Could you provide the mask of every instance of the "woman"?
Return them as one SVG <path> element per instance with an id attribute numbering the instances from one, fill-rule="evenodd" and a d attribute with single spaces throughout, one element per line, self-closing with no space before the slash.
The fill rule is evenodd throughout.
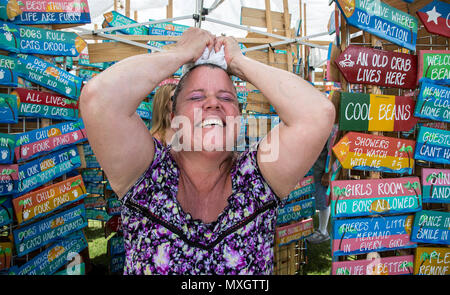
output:
<path id="1" fill-rule="evenodd" d="M 156 92 L 153 99 L 153 103 L 152 126 L 150 132 L 152 135 L 164 145 L 170 142 L 175 132 L 170 127 L 171 123 L 172 101 L 171 99 L 174 94 L 176 84 L 166 84 L 159 87 Z"/>
<path id="2" fill-rule="evenodd" d="M 185 32 L 172 50 L 155 54 L 148 54 L 131 57 L 118 63 L 90 81 L 82 91 L 80 106 L 89 141 L 114 190 L 123 202 L 122 214 L 126 255 L 125 274 L 175 273 L 180 274 L 267 274 L 273 271 L 273 250 L 276 219 L 276 208 L 291 191 L 314 163 L 331 130 L 335 114 L 333 106 L 321 93 L 294 74 L 265 65 L 243 56 L 235 39 L 228 37 L 216 37 L 208 32 L 197 28 L 190 28 Z M 175 92 L 172 124 L 179 142 L 184 148 L 175 150 L 169 146 L 165 148 L 150 135 L 135 111 L 142 98 L 162 80 L 173 73 L 183 64 L 195 62 L 207 47 L 218 52 L 223 45 L 228 72 L 255 85 L 265 96 L 277 111 L 282 122 L 262 139 L 256 150 L 244 152 L 234 159 L 227 142 L 231 137 L 237 139 L 236 120 L 240 114 L 235 89 L 227 73 L 220 68 L 209 65 L 194 67 L 180 82 Z"/>

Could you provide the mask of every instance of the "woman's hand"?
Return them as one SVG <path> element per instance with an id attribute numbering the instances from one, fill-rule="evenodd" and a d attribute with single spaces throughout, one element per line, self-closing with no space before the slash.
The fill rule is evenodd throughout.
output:
<path id="1" fill-rule="evenodd" d="M 216 40 L 216 36 L 207 31 L 197 28 L 190 28 L 184 32 L 181 37 L 176 44 L 175 50 L 181 54 L 185 55 L 187 62 L 194 62 L 201 57 L 204 51 L 205 47 L 208 47 L 211 51 L 213 48 Z"/>
<path id="2" fill-rule="evenodd" d="M 239 45 L 237 41 L 232 37 L 221 36 L 216 38 L 214 49 L 217 53 L 222 46 L 224 46 L 225 58 L 228 67 L 228 71 L 232 74 L 244 80 L 246 80 L 242 72 L 239 68 L 240 63 L 239 60 L 245 56 L 242 53 Z"/>

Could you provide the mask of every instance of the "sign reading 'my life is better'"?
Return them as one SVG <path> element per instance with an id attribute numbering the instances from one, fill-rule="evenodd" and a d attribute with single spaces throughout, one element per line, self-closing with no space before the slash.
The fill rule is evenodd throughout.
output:
<path id="1" fill-rule="evenodd" d="M 416 107 L 414 112 L 414 116 L 422 118 L 426 118 L 439 121 L 446 122 L 450 122 L 450 87 L 446 87 L 442 85 L 437 85 L 432 83 L 422 82 L 420 85 L 420 92 L 418 96 L 417 101 Z"/>
<path id="2" fill-rule="evenodd" d="M 423 243 L 442 244 L 446 245 L 450 245 L 449 232 L 450 234 L 450 212 L 446 212 L 426 210 L 423 210 L 416 213 L 414 220 L 411 236 L 411 241 Z"/>
<path id="3" fill-rule="evenodd" d="M 416 86 L 417 56 L 408 54 L 380 50 L 352 45 L 350 45 L 345 50 L 335 61 L 338 68 L 342 73 L 347 81 L 351 83 L 375 85 L 386 87 L 414 89 Z"/>
<path id="4" fill-rule="evenodd" d="M 413 111 L 415 106 L 415 102 L 412 97 L 402 96 L 380 95 L 360 93 L 352 93 L 342 92 L 340 100 L 339 130 L 366 131 L 410 131 L 419 120 L 413 116 Z"/>
<path id="5" fill-rule="evenodd" d="M 409 255 L 405 256 L 401 256 L 385 257 L 376 259 L 372 259 L 348 261 L 342 261 L 332 262 L 332 275 L 399 275 L 412 274 L 413 270 L 413 265 L 414 255 Z"/>
<path id="6" fill-rule="evenodd" d="M 450 169 L 436 169 L 422 168 L 422 181 L 423 203 L 450 203 Z"/>
<path id="7" fill-rule="evenodd" d="M 450 131 L 440 129 L 436 129 L 423 126 L 421 126 L 417 138 L 414 158 L 418 160 L 423 160 L 436 163 L 446 164 L 450 164 Z"/>

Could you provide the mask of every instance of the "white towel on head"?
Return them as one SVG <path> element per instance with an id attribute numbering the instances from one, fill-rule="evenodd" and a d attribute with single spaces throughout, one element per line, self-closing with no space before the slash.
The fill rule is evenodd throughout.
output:
<path id="1" fill-rule="evenodd" d="M 190 70 L 189 69 L 196 65 L 209 63 L 214 64 L 220 67 L 226 71 L 227 69 L 227 64 L 225 60 L 224 46 L 222 45 L 219 51 L 215 52 L 213 48 L 211 51 L 206 47 L 202 55 L 194 64 L 190 63 L 189 64 L 185 64 L 182 69 L 182 75 L 183 75 Z"/>

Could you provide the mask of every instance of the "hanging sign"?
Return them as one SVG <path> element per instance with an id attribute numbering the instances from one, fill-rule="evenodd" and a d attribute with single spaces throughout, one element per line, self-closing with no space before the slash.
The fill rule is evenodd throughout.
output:
<path id="1" fill-rule="evenodd" d="M 19 166 L 16 164 L 12 164 L 10 165 L 0 165 L 0 196 L 5 195 L 10 195 L 16 193 L 18 188 L 18 182 L 19 178 L 18 176 L 19 170 Z"/>
<path id="2" fill-rule="evenodd" d="M 12 164 L 14 161 L 14 149 L 16 142 L 16 135 L 14 134 L 8 134 L 0 133 L 0 164 Z"/>
<path id="3" fill-rule="evenodd" d="M 13 222 L 12 206 L 11 199 L 10 197 L 0 197 L 0 227 L 6 225 L 7 225 Z"/>
<path id="4" fill-rule="evenodd" d="M 103 15 L 108 26 L 110 27 L 114 27 L 128 25 L 137 23 L 136 21 L 123 15 L 116 11 L 111 11 L 109 12 L 108 12 Z M 148 27 L 144 26 L 139 26 L 141 27 L 135 27 L 118 30 L 114 32 L 119 32 L 124 34 L 135 35 L 148 35 L 149 31 Z"/>
<path id="5" fill-rule="evenodd" d="M 17 54 L 18 59 L 18 63 L 16 70 L 19 76 L 30 81 L 73 99 L 77 100 L 80 94 L 82 83 L 82 79 L 63 70 L 54 65 L 32 55 L 21 54 Z"/>
<path id="6" fill-rule="evenodd" d="M 86 183 L 86 189 L 87 193 L 91 194 L 95 194 L 102 195 L 104 192 L 104 185 L 103 183 L 87 182 Z"/>
<path id="7" fill-rule="evenodd" d="M 440 129 L 436 129 L 423 126 L 421 126 L 417 138 L 414 158 L 418 160 L 422 160 L 437 163 L 446 164 L 450 164 L 450 131 Z"/>
<path id="8" fill-rule="evenodd" d="M 446 87 L 441 85 L 431 84 L 433 83 L 422 82 L 420 88 L 420 92 L 418 96 L 414 116 L 424 118 L 445 122 L 450 122 L 450 87 Z"/>
<path id="9" fill-rule="evenodd" d="M 296 221 L 303 217 L 313 216 L 315 212 L 315 198 L 308 198 L 310 199 L 302 200 L 288 204 L 278 209 L 277 220 L 277 225 L 280 224 L 287 223 L 291 221 Z"/>
<path id="10" fill-rule="evenodd" d="M 111 257 L 111 259 L 109 267 L 111 273 L 115 273 L 122 274 L 125 264 L 125 255 L 123 254 L 119 254 L 121 255 L 118 255 Z"/>
<path id="11" fill-rule="evenodd" d="M 417 247 L 415 256 L 414 269 L 414 275 L 450 275 L 450 259 L 447 257 L 450 257 L 450 248 L 428 247 Z"/>
<path id="12" fill-rule="evenodd" d="M 44 245 L 68 235 L 87 226 L 86 211 L 83 204 L 77 206 L 45 219 L 17 229 L 13 231 L 14 239 L 17 255 L 21 257 L 30 252 L 39 248 Z"/>
<path id="13" fill-rule="evenodd" d="M 281 246 L 289 244 L 295 242 L 304 238 L 312 234 L 314 229 L 313 222 L 312 218 L 311 218 L 281 227 L 276 227 L 276 238 L 278 241 L 278 245 Z"/>
<path id="14" fill-rule="evenodd" d="M 352 45 L 349 45 L 345 50 L 335 61 L 336 65 L 349 83 L 376 85 L 385 87 L 398 88 L 415 89 L 416 87 L 417 56 L 408 54 L 387 51 Z"/>
<path id="15" fill-rule="evenodd" d="M 380 95 L 360 93 L 350 93 L 342 92 L 340 102 L 339 130 L 368 131 L 410 131 L 419 120 L 413 116 L 413 111 L 415 106 L 415 102 L 412 97 L 402 96 Z"/>
<path id="16" fill-rule="evenodd" d="M 369 179 L 363 180 L 340 180 L 331 182 L 331 213 L 333 217 L 352 217 L 379 214 L 409 213 L 421 210 L 421 196 L 420 181 L 418 177 L 408 177 L 404 178 Z"/>
<path id="17" fill-rule="evenodd" d="M 337 0 L 335 2 L 345 17 L 349 25 L 353 26 L 398 45 L 414 51 L 416 43 L 418 27 L 418 22 L 416 18 L 379 0 L 367 0 L 363 1 L 349 0 Z"/>
<path id="18" fill-rule="evenodd" d="M 414 158 L 413 160 L 415 142 L 411 140 L 400 139 L 375 135 L 353 132 L 349 132 L 332 148 L 334 153 L 344 169 L 349 169 L 385 172 L 403 174 L 411 174 L 414 163 Z"/>
<path id="19" fill-rule="evenodd" d="M 86 168 L 101 168 L 101 167 L 96 158 L 95 155 L 88 155 L 90 156 L 85 156 Z"/>
<path id="20" fill-rule="evenodd" d="M 442 244 L 446 245 L 450 245 L 449 232 L 450 234 L 450 212 L 446 212 L 426 210 L 423 210 L 416 213 L 414 220 L 411 236 L 411 241 L 423 243 Z"/>
<path id="21" fill-rule="evenodd" d="M 450 4 L 440 1 L 435 0 L 422 8 L 416 11 L 419 18 L 428 32 L 450 38 Z"/>
<path id="22" fill-rule="evenodd" d="M 14 199 L 13 203 L 15 215 L 19 224 L 30 221 L 39 217 L 44 216 L 56 210 L 74 202 L 84 198 L 86 195 L 86 191 L 84 184 L 80 175 L 79 175 L 57 183 L 43 187 L 43 188 L 20 196 Z"/>
<path id="23" fill-rule="evenodd" d="M 69 145 L 72 145 L 87 140 L 85 133 L 84 125 L 81 118 L 75 122 L 65 122 L 34 130 L 22 133 L 17 135 L 17 140 L 15 150 L 15 155 L 18 162 L 19 162 L 31 159 L 43 154 L 63 148 Z"/>
<path id="24" fill-rule="evenodd" d="M 333 221 L 332 242 L 332 255 L 336 256 L 360 254 L 376 251 L 376 252 L 417 247 L 416 243 L 410 241 L 411 227 L 412 227 L 414 215 L 403 215 L 399 216 L 373 217 L 358 219 L 342 219 Z"/>
<path id="25" fill-rule="evenodd" d="M 423 168 L 422 173 L 423 203 L 443 203 L 450 204 L 450 169 L 435 169 Z"/>
<path id="26" fill-rule="evenodd" d="M 99 196 L 95 197 L 91 196 L 89 196 L 84 199 L 84 204 L 86 209 L 90 209 L 106 207 L 107 205 L 107 203 L 104 197 L 105 196 Z"/>
<path id="27" fill-rule="evenodd" d="M 108 215 L 113 216 L 121 215 L 122 205 L 121 201 L 114 197 L 115 198 L 108 198 L 106 207 Z"/>
<path id="28" fill-rule="evenodd" d="M 98 170 L 83 170 L 81 173 L 82 177 L 84 182 L 102 182 L 103 180 L 103 174 L 102 170 Z M 85 154 L 86 156 L 86 153 Z"/>
<path id="29" fill-rule="evenodd" d="M 19 166 L 19 177 L 18 192 L 21 194 L 28 192 L 64 174 L 81 166 L 80 157 L 76 147 L 72 146 L 52 153 Z"/>
<path id="30" fill-rule="evenodd" d="M 19 115 L 18 110 L 18 99 L 14 95 L 6 94 L 0 94 L 0 123 L 18 123 L 18 119 Z"/>
<path id="31" fill-rule="evenodd" d="M 14 72 L 16 71 L 17 63 L 17 59 L 13 57 L 8 56 L 0 55 L 0 85 L 10 86 L 13 87 L 17 87 L 18 85 L 18 73 Z"/>
<path id="32" fill-rule="evenodd" d="M 143 102 L 145 101 L 141 102 L 136 111 L 139 116 L 143 119 L 150 120 L 152 119 L 152 102 Z"/>
<path id="33" fill-rule="evenodd" d="M 79 71 L 79 76 L 83 81 L 87 82 L 95 76 L 101 73 L 98 71 L 96 71 L 84 69 L 81 68 Z"/>
<path id="34" fill-rule="evenodd" d="M 331 274 L 334 275 L 405 275 L 412 274 L 413 270 L 413 265 L 414 255 L 408 255 L 406 256 L 398 256 L 377 258 L 373 259 L 346 261 L 340 261 L 332 262 L 332 267 Z"/>
<path id="35" fill-rule="evenodd" d="M 30 25 L 43 24 L 86 24 L 91 23 L 88 0 L 20 0 L 19 2 L 21 13 L 14 19 L 14 23 Z"/>
<path id="36" fill-rule="evenodd" d="M 315 192 L 315 188 L 314 179 L 312 175 L 308 175 L 301 179 L 294 189 L 289 195 L 287 201 L 295 200 L 300 198 L 301 197 L 312 193 Z"/>
<path id="37" fill-rule="evenodd" d="M 419 82 L 420 79 L 425 78 L 427 82 L 434 82 L 435 84 L 450 85 L 450 50 L 420 50 L 418 63 L 419 65 L 417 81 Z"/>
<path id="38" fill-rule="evenodd" d="M 87 52 L 87 50 L 82 51 L 78 57 L 78 65 L 80 65 L 88 67 L 98 68 L 102 70 L 106 69 L 109 65 L 110 63 L 105 62 L 101 63 L 90 63 L 89 59 L 89 55 Z"/>
<path id="39" fill-rule="evenodd" d="M 89 219 L 104 221 L 106 222 L 111 218 L 105 210 L 97 209 L 86 209 L 86 218 Z"/>
<path id="40" fill-rule="evenodd" d="M 0 271 L 4 270 L 5 269 L 9 269 L 11 266 L 12 257 L 12 253 L 13 243 L 11 242 L 0 242 Z"/>
<path id="41" fill-rule="evenodd" d="M 108 240 L 108 254 L 111 256 L 113 256 L 125 253 L 124 243 L 124 239 L 122 235 L 118 235 L 116 234 Z"/>
<path id="42" fill-rule="evenodd" d="M 30 117 L 46 118 L 60 120 L 68 120 L 73 121 L 78 120 L 78 114 L 79 114 L 77 101 L 61 95 L 53 93 L 40 91 L 31 90 L 23 88 L 17 88 L 10 94 L 18 96 L 20 102 L 19 107 L 19 116 Z"/>
<path id="43" fill-rule="evenodd" d="M 15 18 L 16 16 L 21 14 L 22 12 L 19 5 L 18 1 L 14 0 L 0 0 L 0 19 L 5 20 L 11 20 Z"/>
<path id="44" fill-rule="evenodd" d="M 157 35 L 162 36 L 160 35 L 169 36 L 180 36 L 190 27 L 184 25 L 176 24 L 168 22 L 163 22 L 161 23 L 153 24 L 149 26 L 149 35 Z M 147 44 L 154 47 L 161 48 L 166 45 L 176 43 L 173 41 L 149 41 Z M 149 19 L 149 21 L 153 21 L 153 19 Z"/>

